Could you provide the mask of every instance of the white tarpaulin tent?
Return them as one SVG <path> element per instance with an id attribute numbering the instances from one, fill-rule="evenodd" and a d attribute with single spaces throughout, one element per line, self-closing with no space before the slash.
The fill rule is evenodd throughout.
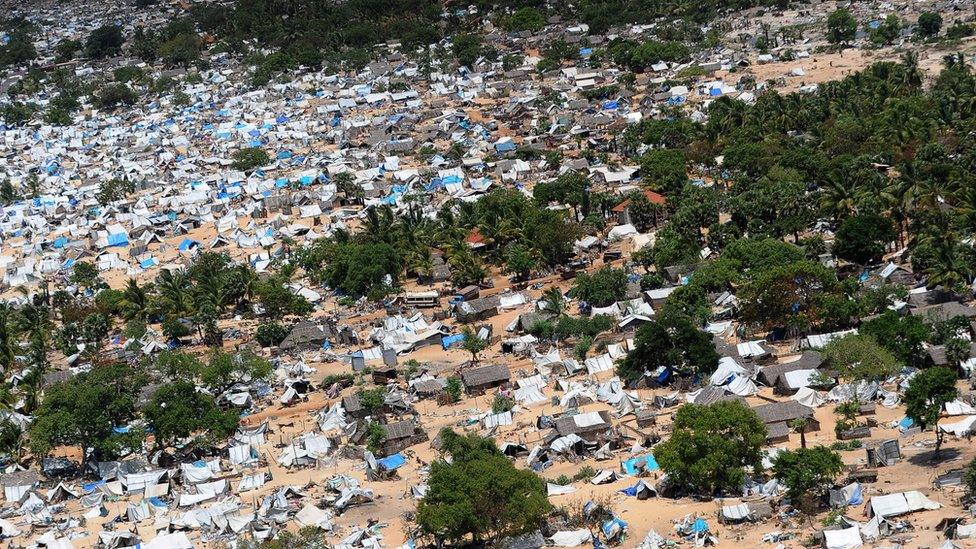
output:
<path id="1" fill-rule="evenodd" d="M 825 542 L 826 549 L 855 549 L 863 546 L 859 529 L 856 525 L 852 527 L 840 530 L 824 530 Z"/>
<path id="2" fill-rule="evenodd" d="M 559 531 L 549 538 L 553 545 L 557 547 L 577 547 L 589 541 L 592 537 L 588 529 L 581 529 L 580 530 L 568 531 Z"/>
<path id="3" fill-rule="evenodd" d="M 909 491 L 872 497 L 870 501 L 872 516 L 878 516 L 886 518 L 900 515 L 922 510 L 935 510 L 941 508 L 940 504 L 931 500 L 919 491 Z"/>

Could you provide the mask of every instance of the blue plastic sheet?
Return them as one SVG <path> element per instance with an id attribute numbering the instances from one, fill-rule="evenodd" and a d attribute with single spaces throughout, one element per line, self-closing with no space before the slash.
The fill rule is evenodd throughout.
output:
<path id="1" fill-rule="evenodd" d="M 397 453 L 382 459 L 377 460 L 377 464 L 387 470 L 394 470 L 405 464 L 406 462 L 405 458 L 399 453 Z"/>

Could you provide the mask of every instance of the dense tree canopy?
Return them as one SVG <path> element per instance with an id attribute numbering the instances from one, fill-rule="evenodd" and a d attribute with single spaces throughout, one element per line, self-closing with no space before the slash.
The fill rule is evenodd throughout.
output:
<path id="1" fill-rule="evenodd" d="M 417 524 L 425 535 L 440 541 L 461 542 L 469 539 L 477 541 L 490 541 L 536 529 L 550 508 L 544 483 L 534 472 L 517 469 L 508 458 L 501 454 L 493 440 L 473 435 L 460 435 L 445 429 L 441 432 L 442 450 L 451 456 L 451 462 L 440 460 L 432 462 L 427 493 L 418 505 Z"/>
<path id="2" fill-rule="evenodd" d="M 766 428 L 755 412 L 738 402 L 728 401 L 706 406 L 687 404 L 681 406 L 675 414 L 670 438 L 654 448 L 654 456 L 658 463 L 679 488 L 709 495 L 726 490 L 738 492 L 744 482 L 747 470 L 758 472 L 762 470 L 762 449 L 766 436 Z"/>

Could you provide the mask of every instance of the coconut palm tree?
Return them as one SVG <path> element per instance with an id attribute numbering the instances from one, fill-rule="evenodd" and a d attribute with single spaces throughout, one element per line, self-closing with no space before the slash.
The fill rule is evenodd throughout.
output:
<path id="1" fill-rule="evenodd" d="M 121 304 L 124 317 L 129 320 L 136 319 L 144 321 L 149 319 L 151 302 L 147 291 L 139 285 L 135 279 L 130 278 L 127 282 L 124 290 Z"/>
<path id="2" fill-rule="evenodd" d="M 567 302 L 561 290 L 557 287 L 553 286 L 544 291 L 541 298 L 546 304 L 545 312 L 552 318 L 558 318 L 564 316 L 567 310 Z"/>

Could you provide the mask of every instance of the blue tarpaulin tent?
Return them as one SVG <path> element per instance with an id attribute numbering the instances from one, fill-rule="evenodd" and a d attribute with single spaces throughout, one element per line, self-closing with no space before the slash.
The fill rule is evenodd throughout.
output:
<path id="1" fill-rule="evenodd" d="M 632 458 L 623 462 L 623 466 L 624 472 L 630 475 L 636 475 L 640 470 L 655 471 L 660 469 L 652 453 L 646 455 Z"/>
<path id="2" fill-rule="evenodd" d="M 377 460 L 377 464 L 387 470 L 394 470 L 405 464 L 406 460 L 401 454 L 397 453 L 382 459 Z"/>
<path id="3" fill-rule="evenodd" d="M 463 334 L 454 334 L 442 338 L 442 345 L 443 349 L 447 349 L 453 345 L 461 342 L 465 339 Z"/>
<path id="4" fill-rule="evenodd" d="M 109 246 L 127 246 L 129 242 L 126 233 L 116 233 L 114 234 L 108 234 L 107 241 Z"/>
<path id="5" fill-rule="evenodd" d="M 193 249 L 200 246 L 200 243 L 194 240 L 188 239 L 184 239 L 179 246 L 179 251 L 185 251 Z"/>

